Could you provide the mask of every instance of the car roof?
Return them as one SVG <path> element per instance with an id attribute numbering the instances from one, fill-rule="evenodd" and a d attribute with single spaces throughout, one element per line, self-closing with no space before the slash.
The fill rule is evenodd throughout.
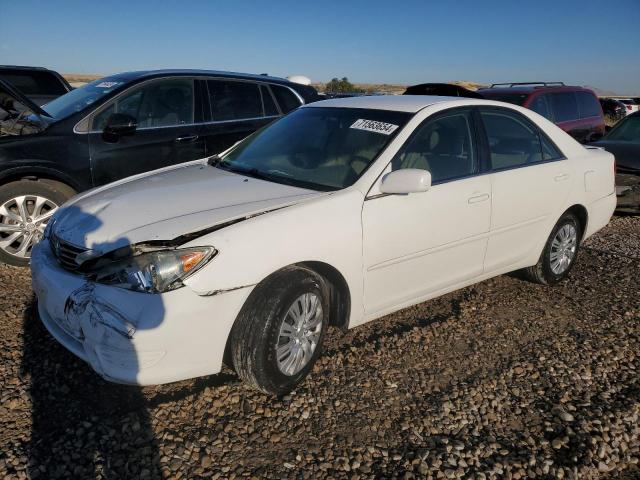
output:
<path id="1" fill-rule="evenodd" d="M 475 101 L 485 103 L 496 103 L 462 97 L 435 96 L 425 95 L 376 95 L 374 96 L 365 96 L 337 98 L 320 101 L 305 105 L 304 108 L 328 107 L 341 108 L 351 108 L 372 109 L 396 111 L 415 113 L 428 106 L 439 103 L 448 102 L 453 102 L 460 103 L 461 101 L 470 102 Z"/>
<path id="2" fill-rule="evenodd" d="M 479 89 L 478 92 L 485 94 L 495 93 L 502 94 L 529 94 L 535 92 L 558 92 L 569 91 L 567 92 L 576 91 L 592 91 L 582 86 L 539 86 L 531 85 L 529 86 L 499 87 Z"/>
<path id="3" fill-rule="evenodd" d="M 0 70 L 12 70 L 33 71 L 52 71 L 44 67 L 27 66 L 9 65 L 0 65 Z"/>
<path id="4" fill-rule="evenodd" d="M 189 69 L 162 69 L 160 70 L 154 70 L 134 71 L 124 72 L 106 76 L 105 78 L 122 80 L 127 82 L 140 79 L 148 79 L 160 77 L 175 76 L 207 76 L 240 79 L 253 80 L 257 80 L 288 84 L 293 82 L 283 78 L 260 74 L 251 74 L 235 72 L 211 70 Z"/>

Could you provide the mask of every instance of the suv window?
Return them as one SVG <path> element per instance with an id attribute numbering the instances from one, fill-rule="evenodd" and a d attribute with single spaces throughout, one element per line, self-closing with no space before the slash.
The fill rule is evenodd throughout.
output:
<path id="1" fill-rule="evenodd" d="M 554 117 L 556 122 L 560 122 L 579 119 L 578 106 L 574 92 L 563 92 L 561 93 L 553 93 L 549 94 L 551 101 Z"/>
<path id="2" fill-rule="evenodd" d="M 529 106 L 530 109 L 550 120 L 553 121 L 553 117 L 547 100 L 547 95 L 543 94 L 539 94 L 534 98 Z"/>
<path id="3" fill-rule="evenodd" d="M 171 79 L 169 80 L 153 81 L 121 96 L 111 103 L 94 117 L 92 127 L 94 131 L 103 129 L 109 116 L 114 113 L 122 113 L 130 115 L 137 120 L 138 128 L 145 128 L 189 124 L 194 123 L 194 106 L 193 79 Z"/>
<path id="4" fill-rule="evenodd" d="M 271 85 L 271 88 L 274 94 L 282 112 L 286 114 L 287 113 L 299 107 L 301 104 L 298 98 L 287 88 L 282 86 L 276 85 Z"/>
<path id="5" fill-rule="evenodd" d="M 488 140 L 491 157 L 491 163 L 492 169 L 496 170 L 516 167 L 549 159 L 544 156 L 538 131 L 516 113 L 505 111 L 492 110 L 490 111 L 481 111 L 481 117 L 483 121 Z M 553 155 L 551 150 L 547 155 Z"/>
<path id="6" fill-rule="evenodd" d="M 584 91 L 580 91 L 575 93 L 578 105 L 579 112 L 580 114 L 580 118 L 595 117 L 601 115 L 601 108 L 598 101 L 594 95 L 588 92 Z"/>
<path id="7" fill-rule="evenodd" d="M 265 116 L 275 116 L 279 115 L 277 107 L 268 87 L 264 85 L 260 86 L 263 101 Z"/>
<path id="8" fill-rule="evenodd" d="M 25 95 L 62 95 L 67 93 L 67 89 L 54 74 L 44 71 L 0 71 L 0 78 L 6 81 Z"/>
<path id="9" fill-rule="evenodd" d="M 436 183 L 473 174 L 476 170 L 473 138 L 470 118 L 467 110 L 454 113 L 450 113 L 432 120 L 427 120 L 405 144 L 392 161 L 392 170 L 408 168 L 422 169 L 431 172 L 432 182 Z"/>
<path id="10" fill-rule="evenodd" d="M 262 101 L 257 83 L 238 81 L 215 80 L 208 80 L 208 87 L 213 121 L 239 120 L 255 118 L 264 116 L 263 114 Z"/>

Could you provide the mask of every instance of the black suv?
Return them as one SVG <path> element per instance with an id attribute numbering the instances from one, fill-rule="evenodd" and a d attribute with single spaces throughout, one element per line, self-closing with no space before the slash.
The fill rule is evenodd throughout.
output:
<path id="1" fill-rule="evenodd" d="M 164 70 L 122 73 L 91 82 L 39 107 L 6 82 L 0 81 L 0 260 L 14 265 L 27 265 L 32 245 L 38 241 L 53 210 L 75 193 L 139 173 L 219 153 L 276 118 L 300 106 L 319 99 L 314 88 L 274 77 L 223 72 L 186 70 Z"/>
<path id="2" fill-rule="evenodd" d="M 10 66 L 0 65 L 0 79 L 10 84 L 37 105 L 42 105 L 72 90 L 70 84 L 57 72 L 40 67 L 16 66 Z"/>

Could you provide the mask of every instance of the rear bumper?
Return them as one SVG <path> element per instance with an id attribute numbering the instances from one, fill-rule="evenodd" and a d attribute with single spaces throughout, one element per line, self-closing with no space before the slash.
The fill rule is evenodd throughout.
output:
<path id="1" fill-rule="evenodd" d="M 583 240 L 587 238 L 608 224 L 615 210 L 617 202 L 615 192 L 605 197 L 598 199 L 587 206 L 588 216 L 587 227 L 584 235 L 583 236 Z"/>

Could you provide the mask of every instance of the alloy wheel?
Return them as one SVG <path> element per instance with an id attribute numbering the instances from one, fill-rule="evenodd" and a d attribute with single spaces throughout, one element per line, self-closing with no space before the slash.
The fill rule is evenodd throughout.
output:
<path id="1" fill-rule="evenodd" d="M 22 195 L 10 199 L 0 206 L 0 249 L 10 255 L 21 258 L 30 258 L 32 246 L 41 239 L 47 223 L 59 205 L 47 198 L 39 195 Z"/>
<path id="2" fill-rule="evenodd" d="M 552 242 L 550 256 L 551 269 L 554 274 L 560 275 L 568 269 L 576 254 L 578 239 L 577 229 L 573 224 L 567 223 L 558 230 Z"/>
<path id="3" fill-rule="evenodd" d="M 306 293 L 299 296 L 288 309 L 280 327 L 276 348 L 277 364 L 281 373 L 290 376 L 297 374 L 309 363 L 318 344 L 323 327 L 322 323 L 323 313 L 322 306 L 319 296 L 314 293 Z"/>

